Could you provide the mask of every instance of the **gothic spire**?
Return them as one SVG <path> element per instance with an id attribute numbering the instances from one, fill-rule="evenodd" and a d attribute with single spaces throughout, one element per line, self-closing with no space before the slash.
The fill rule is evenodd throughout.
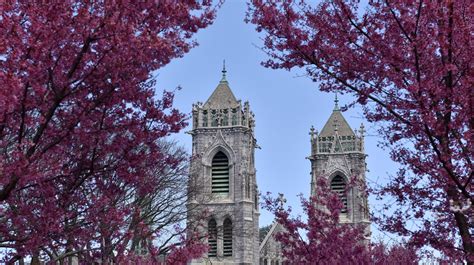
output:
<path id="1" fill-rule="evenodd" d="M 334 103 L 335 101 L 335 105 L 332 113 L 325 125 L 321 131 L 320 136 L 333 136 L 337 134 L 342 136 L 353 136 L 355 135 L 353 131 L 343 116 L 338 104 L 339 102 L 336 92 Z"/>
<path id="2" fill-rule="evenodd" d="M 219 109 L 235 108 L 241 105 L 240 104 L 234 95 L 230 88 L 227 80 L 226 79 L 226 73 L 227 73 L 225 65 L 225 59 L 223 63 L 222 73 L 222 77 L 217 87 L 203 106 L 204 108 Z"/>

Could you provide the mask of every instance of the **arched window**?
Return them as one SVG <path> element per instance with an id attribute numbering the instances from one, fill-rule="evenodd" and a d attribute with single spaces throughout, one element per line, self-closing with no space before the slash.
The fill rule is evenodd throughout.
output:
<path id="1" fill-rule="evenodd" d="M 245 190 L 246 194 L 246 198 L 249 198 L 250 200 L 250 177 L 248 173 L 246 176 L 246 188 Z"/>
<path id="2" fill-rule="evenodd" d="M 222 152 L 219 151 L 212 160 L 212 193 L 229 193 L 229 164 L 227 156 Z"/>
<path id="3" fill-rule="evenodd" d="M 207 110 L 204 110 L 203 112 L 202 121 L 202 125 L 203 127 L 207 127 L 208 125 L 208 115 Z"/>
<path id="4" fill-rule="evenodd" d="M 331 184 L 331 189 L 332 191 L 337 193 L 343 205 L 343 207 L 341 210 L 342 213 L 347 213 L 347 198 L 345 188 L 346 188 L 346 184 L 344 178 L 339 175 L 337 175 L 332 179 Z"/>
<path id="5" fill-rule="evenodd" d="M 233 126 L 237 125 L 237 109 L 232 109 L 232 113 L 231 118 L 232 122 L 231 120 Z"/>
<path id="6" fill-rule="evenodd" d="M 225 219 L 223 227 L 223 252 L 224 256 L 232 256 L 232 221 L 228 218 L 226 219 Z"/>
<path id="7" fill-rule="evenodd" d="M 258 209 L 258 193 L 255 189 L 254 196 L 254 205 L 255 209 Z"/>
<path id="8" fill-rule="evenodd" d="M 229 122 L 228 114 L 228 110 L 226 109 L 223 110 L 223 115 L 221 125 L 224 126 L 228 126 Z"/>
<path id="9" fill-rule="evenodd" d="M 208 257 L 216 257 L 217 255 L 217 225 L 215 220 L 214 219 L 210 219 L 208 223 L 208 240 L 209 248 Z"/>
<path id="10" fill-rule="evenodd" d="M 218 117 L 217 112 L 216 110 L 212 110 L 211 113 L 211 127 L 217 127 L 218 125 Z"/>

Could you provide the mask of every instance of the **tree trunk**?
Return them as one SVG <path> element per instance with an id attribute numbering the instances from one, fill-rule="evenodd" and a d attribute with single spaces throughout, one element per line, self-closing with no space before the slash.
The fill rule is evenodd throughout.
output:
<path id="1" fill-rule="evenodd" d="M 36 254 L 33 254 L 30 265 L 41 265 L 41 263 L 39 257 L 39 253 L 34 253 Z"/>

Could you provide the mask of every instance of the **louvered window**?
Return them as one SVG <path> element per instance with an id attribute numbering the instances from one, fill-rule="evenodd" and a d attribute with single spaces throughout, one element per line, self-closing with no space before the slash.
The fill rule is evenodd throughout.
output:
<path id="1" fill-rule="evenodd" d="M 223 234 L 223 252 L 224 256 L 232 256 L 232 221 L 229 219 L 225 219 L 224 223 Z"/>
<path id="2" fill-rule="evenodd" d="M 346 186 L 345 180 L 340 176 L 338 175 L 334 177 L 331 182 L 331 190 L 337 193 L 343 204 L 343 208 L 341 210 L 342 213 L 347 213 L 347 198 L 345 190 Z"/>
<path id="3" fill-rule="evenodd" d="M 217 255 L 217 225 L 215 220 L 213 219 L 211 219 L 208 223 L 208 240 L 209 248 L 208 257 L 216 257 Z"/>
<path id="4" fill-rule="evenodd" d="M 218 152 L 214 157 L 212 161 L 212 193 L 229 193 L 229 165 L 227 156 L 223 152 Z"/>

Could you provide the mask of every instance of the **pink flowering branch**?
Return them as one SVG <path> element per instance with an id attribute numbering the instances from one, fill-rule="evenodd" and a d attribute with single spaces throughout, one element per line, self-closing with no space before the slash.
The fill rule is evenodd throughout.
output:
<path id="1" fill-rule="evenodd" d="M 167 224 L 182 220 L 182 209 L 172 201 L 183 202 L 183 198 L 170 197 L 170 187 L 163 186 L 170 172 L 178 179 L 186 181 L 181 171 L 187 155 L 174 152 L 162 145 L 166 137 L 181 130 L 186 124 L 186 116 L 173 107 L 174 92 L 165 92 L 161 95 L 155 92 L 156 81 L 151 77 L 153 72 L 186 53 L 197 44 L 192 38 L 197 31 L 210 25 L 214 20 L 216 6 L 209 1 L 91 2 L 69 0 L 52 3 L 16 1 L 1 1 L 2 20 L 0 27 L 0 155 L 0 250 L 8 252 L 6 260 L 30 257 L 36 261 L 44 257 L 52 261 L 74 254 L 84 262 L 114 262 L 133 245 L 134 238 L 150 237 L 165 224 L 159 222 L 162 211 L 154 204 L 146 202 L 161 195 L 162 202 L 172 205 Z"/>
<path id="2" fill-rule="evenodd" d="M 275 235 L 275 239 L 281 244 L 284 258 L 292 263 L 305 264 L 345 264 L 349 263 L 358 264 L 392 264 L 403 260 L 405 264 L 416 264 L 419 260 L 415 247 L 406 244 L 395 245 L 390 247 L 382 243 L 370 244 L 365 233 L 365 225 L 349 224 L 341 223 L 340 216 L 343 205 L 338 194 L 331 191 L 328 184 L 324 178 L 317 178 L 315 196 L 308 200 L 300 196 L 302 206 L 305 217 L 291 217 L 291 207 L 285 208 L 282 194 L 277 198 L 273 198 L 270 193 L 263 197 L 264 208 L 274 214 L 277 222 L 282 226 L 283 230 Z M 357 187 L 355 184 L 349 184 L 346 190 Z"/>
<path id="3" fill-rule="evenodd" d="M 251 0 L 246 21 L 256 25 L 256 30 L 263 33 L 263 48 L 269 57 L 262 65 L 275 69 L 304 68 L 312 80 L 318 83 L 320 90 L 353 94 L 357 100 L 350 104 L 361 103 L 366 119 L 379 125 L 378 131 L 384 138 L 382 146 L 390 150 L 392 159 L 401 165 L 401 170 L 387 185 L 376 192 L 382 197 L 393 197 L 397 205 L 384 205 L 395 214 L 377 216 L 380 226 L 387 231 L 410 237 L 412 242 L 420 247 L 430 246 L 453 258 L 460 257 L 469 263 L 474 263 L 474 245 L 472 237 L 472 207 L 462 211 L 450 211 L 451 205 L 473 203 L 472 181 L 474 176 L 473 151 L 474 110 L 473 105 L 472 80 L 472 16 L 468 16 L 472 7 L 470 1 L 371 1 L 365 6 L 352 0 L 324 1 L 318 4 L 312 4 L 308 1 L 281 0 L 272 2 L 257 0 Z M 435 219 L 433 215 L 443 216 Z"/>

